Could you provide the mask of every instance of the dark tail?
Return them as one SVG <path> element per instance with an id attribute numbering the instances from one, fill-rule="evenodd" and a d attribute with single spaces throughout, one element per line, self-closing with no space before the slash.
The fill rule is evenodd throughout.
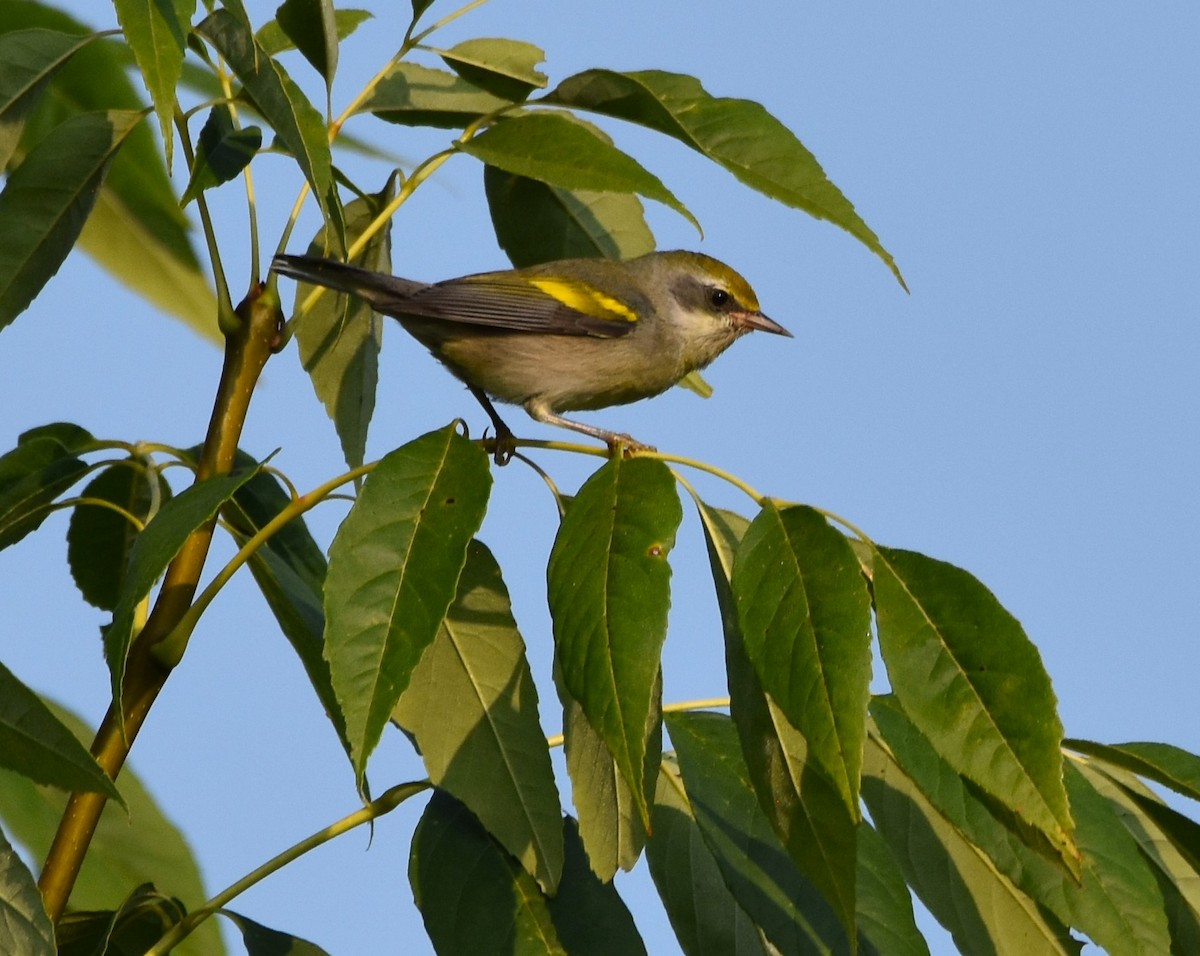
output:
<path id="1" fill-rule="evenodd" d="M 274 258 L 271 268 L 276 273 L 301 281 L 353 294 L 367 302 L 379 313 L 392 313 L 403 310 L 402 303 L 417 291 L 425 287 L 424 283 L 370 271 L 332 260 L 313 256 L 278 255 Z"/>

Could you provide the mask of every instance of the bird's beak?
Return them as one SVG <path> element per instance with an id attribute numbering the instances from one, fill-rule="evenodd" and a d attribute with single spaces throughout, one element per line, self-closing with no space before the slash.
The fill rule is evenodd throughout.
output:
<path id="1" fill-rule="evenodd" d="M 758 330 L 789 337 L 795 337 L 787 329 L 758 311 L 750 312 L 733 312 L 734 320 L 738 327 L 746 331 Z"/>

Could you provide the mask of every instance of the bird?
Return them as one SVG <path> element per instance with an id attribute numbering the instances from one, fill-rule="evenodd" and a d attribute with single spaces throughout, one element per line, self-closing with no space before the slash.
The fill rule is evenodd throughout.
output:
<path id="1" fill-rule="evenodd" d="M 653 397 L 709 365 L 737 339 L 754 330 L 792 338 L 790 331 L 764 314 L 749 283 L 727 264 L 702 253 L 679 250 L 653 252 L 629 259 L 572 258 L 509 270 L 478 273 L 427 284 L 312 255 L 275 255 L 271 268 L 276 274 L 359 297 L 376 312 L 393 317 L 469 389 L 487 413 L 496 430 L 495 461 L 506 464 L 515 447 L 513 435 L 492 402 L 519 405 L 536 421 L 574 430 L 628 453 L 654 449 L 630 436 L 564 417 L 561 413 L 593 410 Z"/>

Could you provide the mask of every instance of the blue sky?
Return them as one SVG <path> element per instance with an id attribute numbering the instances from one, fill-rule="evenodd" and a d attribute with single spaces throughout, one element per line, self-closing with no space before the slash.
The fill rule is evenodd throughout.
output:
<path id="1" fill-rule="evenodd" d="M 841 231 L 760 197 L 674 143 L 615 126 L 609 129 L 702 220 L 705 240 L 667 209 L 649 210 L 661 247 L 694 247 L 730 262 L 754 284 L 764 309 L 796 337 L 752 336 L 736 345 L 707 375 L 717 392 L 706 402 L 687 392 L 596 414 L 592 420 L 735 472 L 761 491 L 839 512 L 883 544 L 920 550 L 973 571 L 1025 625 L 1051 672 L 1068 734 L 1105 741 L 1164 740 L 1200 752 L 1195 695 L 1199 539 L 1200 201 L 1200 9 L 1191 3 L 1056 5 L 739 3 L 567 4 L 494 0 L 447 32 L 443 45 L 472 36 L 514 36 L 543 46 L 552 83 L 586 66 L 669 69 L 697 75 L 712 93 L 758 99 L 799 135 L 897 259 L 912 292 L 906 295 L 879 261 Z M 356 806 L 352 772 L 286 644 L 247 580 L 218 599 L 139 739 L 131 762 L 195 845 L 211 890 Z M 117 287 L 81 257 L 73 257 L 24 316 L 0 335 L 0 444 L 44 421 L 75 420 L 99 436 L 193 444 L 202 436 L 220 363 L 219 351 Z M 405 875 L 414 808 L 399 810 L 375 829 L 324 848 L 239 900 L 241 911 L 340 953 L 426 950 Z M 78 600 L 63 563 L 65 519 L 58 516 L 18 547 L 0 553 L 0 655 L 23 680 L 98 720 L 107 701 L 95 611 Z M 423 189 L 394 225 L 396 272 L 426 280 L 504 266 L 487 220 L 476 163 L 460 156 Z M 548 677 L 550 635 L 542 582 L 556 514 L 538 479 L 520 466 L 499 473 L 484 537 L 502 564 L 540 684 L 547 732 L 559 730 Z M 259 456 L 281 447 L 275 462 L 304 489 L 342 470 L 336 441 L 290 349 L 271 364 L 242 445 Z M 688 518 L 675 553 L 674 605 L 664 661 L 668 701 L 724 694 L 720 634 L 698 529 Z M 483 428 L 474 400 L 396 327 L 387 329 L 371 457 L 460 415 Z M 408 4 L 395 4 L 345 46 L 334 104 L 344 103 L 397 46 Z M 270 156 L 256 166 L 265 244 L 273 246 L 300 181 L 291 166 Z M 676 952 L 644 870 L 621 882 L 652 954 Z M 217 214 L 235 289 L 245 284 L 242 192 L 222 189 Z M 365 121 L 350 128 L 415 161 L 447 140 Z M 418 773 L 407 746 L 390 740 L 370 766 L 377 789 Z M 546 452 L 538 459 L 569 489 L 595 465 Z M 114 25 L 108 5 L 74 0 L 68 6 L 103 28 Z M 714 482 L 699 482 L 713 502 L 748 511 L 748 501 Z M 333 504 L 311 520 L 325 542 L 345 509 Z M 387 169 L 349 162 L 365 184 L 379 188 Z M 544 436 L 545 429 L 509 412 L 518 433 Z M 310 211 L 292 244 L 298 251 L 317 226 Z M 246 2 L 256 23 L 273 14 L 275 3 Z M 318 95 L 304 63 L 288 65 Z M 931 934 L 935 954 L 953 950 Z"/>

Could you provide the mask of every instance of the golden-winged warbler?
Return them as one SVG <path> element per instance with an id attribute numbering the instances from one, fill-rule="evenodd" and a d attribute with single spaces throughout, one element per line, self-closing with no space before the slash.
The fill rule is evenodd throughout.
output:
<path id="1" fill-rule="evenodd" d="M 601 259 L 568 259 L 519 269 L 476 274 L 429 284 L 374 272 L 320 257 L 279 255 L 271 268 L 284 276 L 358 296 L 378 312 L 392 316 L 471 390 L 497 428 L 497 462 L 508 460 L 512 435 L 490 400 L 520 405 L 536 420 L 565 427 L 635 451 L 648 447 L 625 435 L 564 418 L 562 412 L 598 409 L 654 396 L 708 365 L 740 336 L 755 329 L 790 337 L 785 328 L 764 315 L 750 286 L 734 269 L 706 255 L 685 251 L 665 251 L 621 261 Z"/>

